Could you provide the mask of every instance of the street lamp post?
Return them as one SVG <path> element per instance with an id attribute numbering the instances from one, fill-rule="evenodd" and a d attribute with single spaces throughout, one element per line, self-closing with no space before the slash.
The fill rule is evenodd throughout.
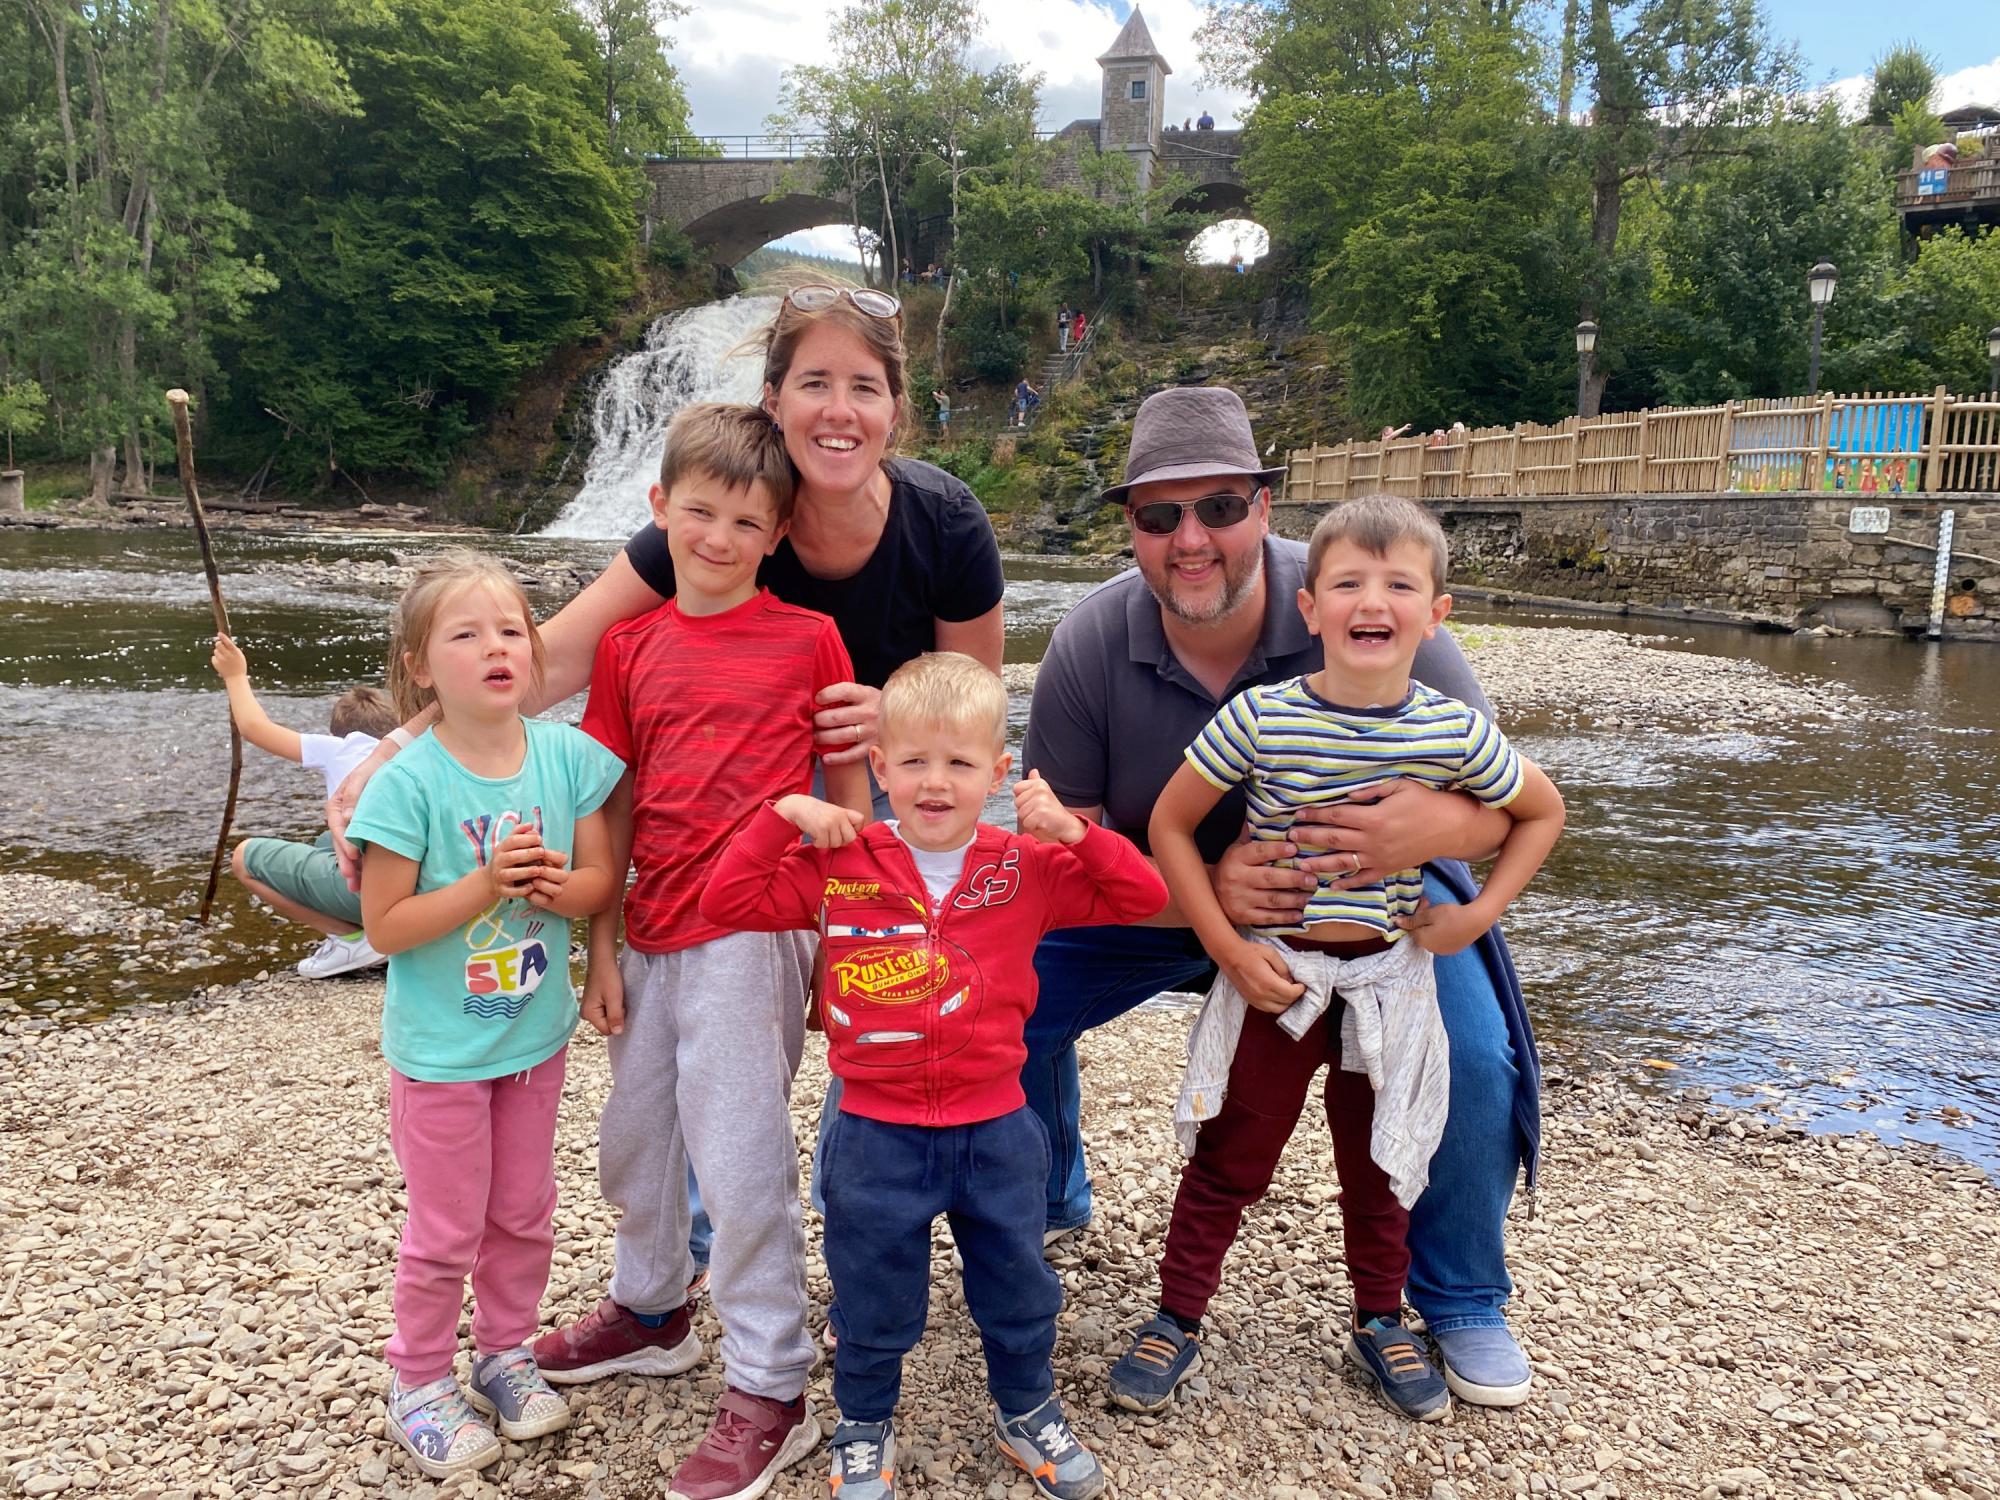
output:
<path id="1" fill-rule="evenodd" d="M 2000 325 L 1989 331 L 1986 341 L 1990 367 L 1989 374 L 1989 390 L 2000 394 Z"/>
<path id="2" fill-rule="evenodd" d="M 1833 299 L 1838 274 L 1835 266 L 1829 261 L 1821 260 L 1809 271 L 1809 293 L 1813 311 L 1809 364 L 1809 393 L 1817 396 L 1819 385 L 1820 356 L 1823 321 L 1826 307 Z"/>
<path id="3" fill-rule="evenodd" d="M 1576 325 L 1575 338 L 1579 369 L 1577 396 L 1577 413 L 1580 418 L 1587 415 L 1586 405 L 1589 380 L 1599 328 L 1595 321 L 1585 320 Z"/>

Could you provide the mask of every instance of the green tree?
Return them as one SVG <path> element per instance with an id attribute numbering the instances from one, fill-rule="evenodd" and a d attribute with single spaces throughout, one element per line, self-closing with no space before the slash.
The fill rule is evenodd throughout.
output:
<path id="1" fill-rule="evenodd" d="M 229 417 L 235 437 L 258 451 L 279 440 L 278 464 L 296 478 L 399 469 L 436 481 L 459 445 L 554 347 L 592 334 L 631 288 L 634 216 L 625 178 L 609 164 L 599 95 L 568 43 L 573 21 L 558 0 L 401 0 L 394 6 L 356 11 L 335 34 L 364 112 L 334 123 L 300 110 L 273 122 L 265 153 L 245 164 L 246 198 L 256 217 L 258 243 L 284 294 L 240 340 Z"/>
<path id="2" fill-rule="evenodd" d="M 1717 157 L 1667 184 L 1634 237 L 1653 274 L 1638 304 L 1643 315 L 1627 319 L 1629 361 L 1619 381 L 1616 405 L 1623 408 L 1656 403 L 1699 404 L 1730 398 L 1787 394 L 1804 391 L 1810 314 L 1806 272 L 1817 261 L 1830 258 L 1841 272 L 1833 326 L 1882 295 L 1896 269 L 1897 231 L 1886 185 L 1863 135 L 1843 123 L 1830 100 L 1811 114 L 1788 102 L 1774 119 L 1742 137 L 1740 154 Z"/>
<path id="3" fill-rule="evenodd" d="M 666 27 L 689 12 L 676 0 L 573 0 L 590 42 L 585 59 L 601 99 L 608 154 L 614 162 L 657 151 L 674 137 L 688 134 L 689 105 L 677 73 L 668 60 Z"/>
<path id="4" fill-rule="evenodd" d="M 822 190 L 844 195 L 854 206 L 855 224 L 873 229 L 881 243 L 883 278 L 890 281 L 914 250 L 924 191 L 936 190 L 938 214 L 954 226 L 964 183 L 993 170 L 1032 140 L 1036 80 L 1009 64 L 982 73 L 971 60 L 980 29 L 976 0 L 861 0 L 839 14 L 832 26 L 832 62 L 787 69 L 773 128 L 786 131 L 814 130 L 824 138 L 814 169 Z"/>
<path id="5" fill-rule="evenodd" d="M 39 376 L 51 394 L 51 414 L 65 442 L 90 452 L 92 493 L 108 493 L 122 443 L 127 485 L 144 486 L 146 438 L 159 422 L 161 382 L 200 387 L 217 372 L 210 344 L 215 329 L 241 319 L 272 279 L 239 244 L 245 220 L 226 179 L 230 148 L 244 121 L 278 98 L 334 116 L 352 106 L 336 59 L 320 33 L 324 6 L 317 0 L 211 0 L 185 5 L 145 0 L 86 6 L 67 0 L 20 0 L 26 29 L 4 34 L 29 76 L 19 87 L 30 112 L 7 131 L 15 168 L 0 303 L 14 358 Z"/>
<path id="6" fill-rule="evenodd" d="M 1280 7 L 1244 3 L 1216 13 L 1204 35 L 1210 68 L 1254 93 L 1244 166 L 1257 217 L 1293 250 L 1311 286 L 1315 321 L 1346 350 L 1350 414 L 1362 424 L 1500 420 L 1541 413 L 1558 398 L 1570 340 L 1558 309 L 1568 298 L 1560 224 L 1576 208 L 1576 189 L 1552 158 L 1537 96 L 1537 60 L 1531 40 L 1503 9 L 1426 0 L 1290 0 Z"/>
<path id="7" fill-rule="evenodd" d="M 1588 176 L 1590 197 L 1588 250 L 1582 263 L 1576 317 L 1607 324 L 1601 349 L 1614 356 L 1623 331 L 1609 315 L 1614 292 L 1628 289 L 1638 274 L 1620 232 L 1628 195 L 1642 184 L 1668 182 L 1701 161 L 1744 150 L 1743 133 L 1772 118 L 1786 97 L 1801 92 L 1797 57 L 1770 42 L 1754 0 L 1589 0 L 1579 60 L 1593 96 L 1588 122 L 1574 126 L 1575 148 Z M 1600 359 L 1582 403 L 1587 414 L 1597 411 L 1605 382 L 1619 367 L 1616 357 Z"/>
<path id="8" fill-rule="evenodd" d="M 1876 296 L 1848 300 L 1844 283 L 1834 305 L 1842 317 L 1832 327 L 1826 361 L 1829 382 L 1844 388 L 1923 392 L 1941 384 L 1961 393 L 1985 391 L 1991 379 L 1986 344 L 1988 330 L 2000 325 L 2000 230 L 1990 228 L 1969 234 L 1955 226 L 1919 243 L 1916 261 L 1893 276 Z"/>
<path id="9" fill-rule="evenodd" d="M 0 425 L 5 427 L 7 434 L 7 455 L 6 468 L 11 471 L 15 468 L 13 443 L 16 436 L 31 436 L 40 429 L 47 397 L 39 383 L 27 378 L 0 377 Z"/>
<path id="10" fill-rule="evenodd" d="M 1902 110 L 1912 104 L 1927 111 L 1937 83 L 1936 59 L 1912 42 L 1905 42 L 1891 49 L 1876 60 L 1871 72 L 1871 88 L 1864 118 L 1866 123 L 1878 126 L 1890 125 Z"/>

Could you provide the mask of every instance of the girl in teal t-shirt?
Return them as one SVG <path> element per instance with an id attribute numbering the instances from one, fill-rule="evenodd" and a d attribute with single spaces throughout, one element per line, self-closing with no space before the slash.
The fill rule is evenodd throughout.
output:
<path id="1" fill-rule="evenodd" d="M 361 911 L 370 943 L 389 958 L 382 1047 L 390 1066 L 390 1136 L 408 1188 L 408 1212 L 396 1263 L 387 1429 L 429 1476 L 442 1478 L 498 1459 L 500 1441 L 472 1407 L 517 1441 L 566 1426 L 568 1407 L 544 1382 L 526 1345 L 536 1330 L 553 1249 L 554 1135 L 568 1039 L 578 1017 L 569 978 L 569 921 L 599 911 L 618 896 L 602 805 L 624 772 L 623 762 L 573 727 L 523 719 L 519 706 L 542 677 L 543 647 L 522 589 L 498 562 L 458 550 L 424 566 L 399 603 L 389 682 L 406 719 L 436 703 L 436 724 L 369 780 L 347 834 L 363 852 Z M 452 1373 L 466 1275 L 475 1292 L 473 1381 L 463 1390 Z"/>

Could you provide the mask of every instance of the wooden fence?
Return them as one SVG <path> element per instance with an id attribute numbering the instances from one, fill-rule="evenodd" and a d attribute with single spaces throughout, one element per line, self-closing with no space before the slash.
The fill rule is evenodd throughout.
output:
<path id="1" fill-rule="evenodd" d="M 1479 429 L 1456 426 L 1446 433 L 1291 451 L 1285 498 L 1299 504 L 1384 492 L 1416 498 L 1831 492 L 1882 495 L 1918 492 L 2000 492 L 2000 393 L 1961 399 L 1940 388 L 1930 395 L 1869 394 L 1759 399 Z"/>

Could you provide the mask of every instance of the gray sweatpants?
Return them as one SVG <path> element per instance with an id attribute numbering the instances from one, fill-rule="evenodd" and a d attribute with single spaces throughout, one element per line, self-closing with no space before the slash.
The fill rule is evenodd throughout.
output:
<path id="1" fill-rule="evenodd" d="M 613 1083 L 600 1123 L 599 1168 L 601 1193 L 620 1210 L 610 1297 L 630 1310 L 655 1315 L 682 1305 L 691 1274 L 687 1169 L 691 1159 L 715 1230 L 710 1289 L 723 1327 L 722 1352 L 727 1383 L 752 1394 L 789 1402 L 803 1391 L 814 1352 L 806 1330 L 808 1304 L 796 1147 L 788 1108 L 790 1088 L 803 1051 L 805 994 L 814 942 L 812 934 L 741 932 L 662 956 L 627 949 L 621 959 L 626 1011 L 624 1031 L 608 1040 Z"/>

